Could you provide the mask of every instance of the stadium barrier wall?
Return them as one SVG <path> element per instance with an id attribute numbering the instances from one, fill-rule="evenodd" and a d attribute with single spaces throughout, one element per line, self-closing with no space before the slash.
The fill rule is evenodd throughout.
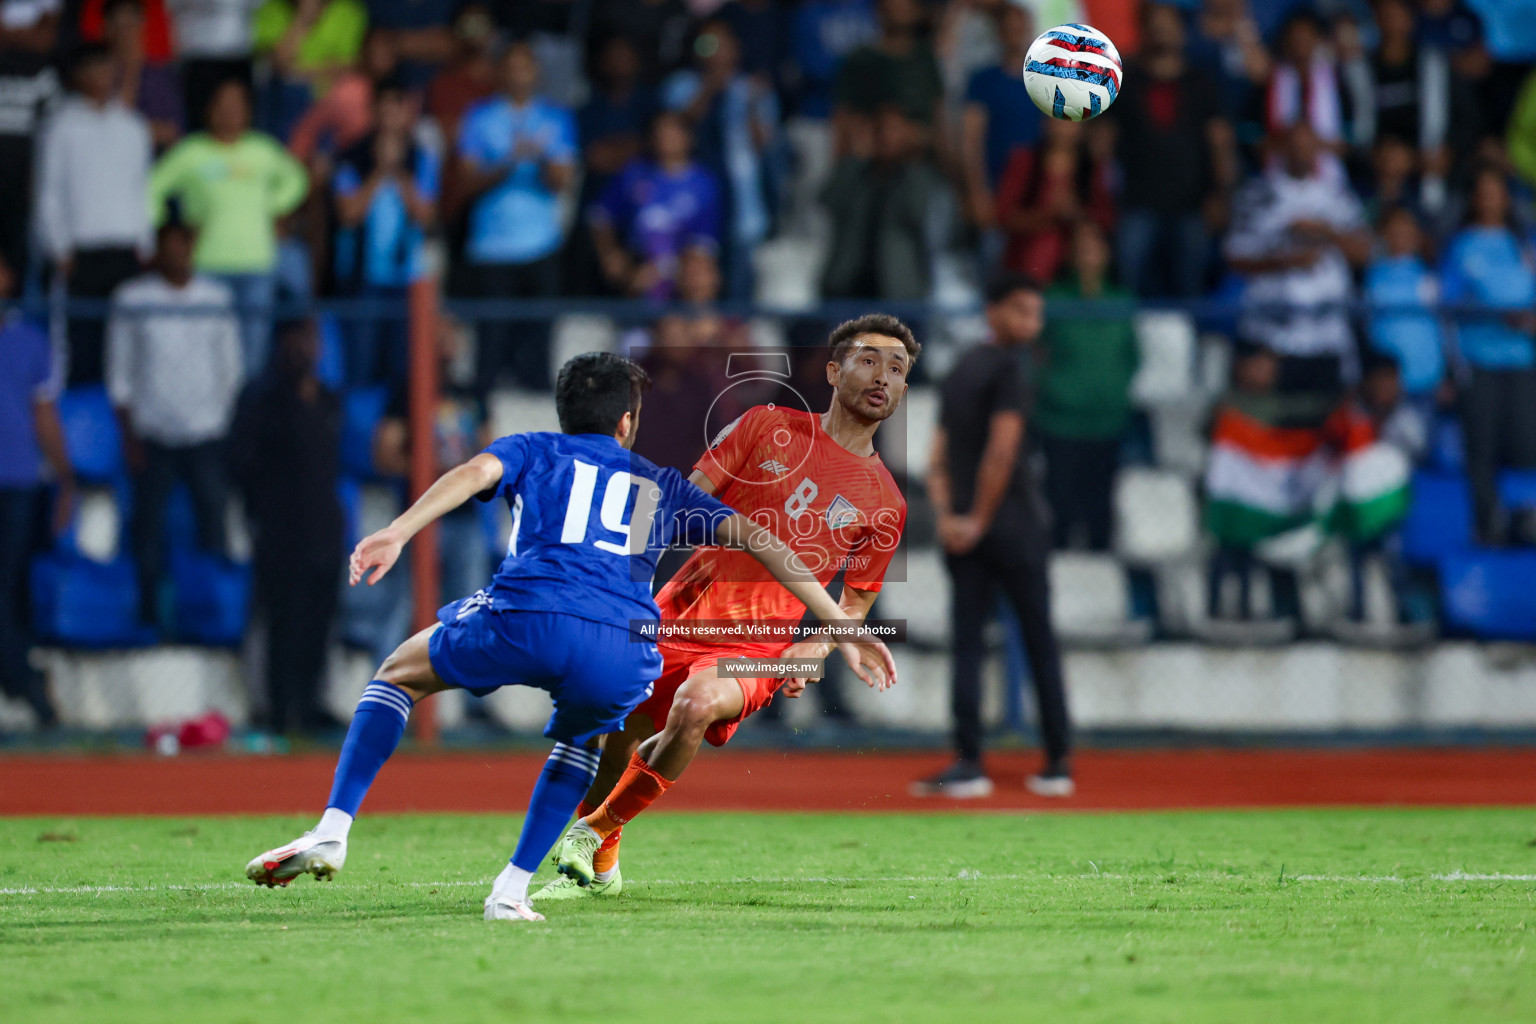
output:
<path id="1" fill-rule="evenodd" d="M 1071 710 L 1078 726 L 1101 734 L 1167 732 L 1194 736 L 1294 734 L 1323 738 L 1335 734 L 1519 739 L 1536 731 L 1536 650 L 1526 646 L 1443 642 L 1424 652 L 1382 652 L 1308 641 L 1279 648 L 1227 649 L 1189 643 L 1162 643 L 1130 651 L 1069 651 L 1066 664 Z M 49 650 L 42 653 L 65 724 L 86 731 L 134 730 L 218 711 L 239 727 L 250 720 L 250 705 L 237 653 L 186 647 L 162 647 L 114 653 Z M 845 690 L 852 713 L 865 727 L 938 737 L 948 728 L 948 659 L 943 653 L 902 650 L 895 652 L 901 684 L 883 695 L 852 685 Z M 348 719 L 375 666 L 365 653 L 336 650 L 325 704 L 339 719 Z M 488 697 L 487 708 L 497 723 L 535 735 L 548 719 L 549 701 L 543 692 L 513 686 Z M 997 729 L 1007 725 L 1006 684 L 1000 657 L 988 666 L 986 718 Z M 813 696 L 783 703 L 790 727 L 814 727 L 820 710 Z M 442 727 L 450 730 L 463 722 L 461 695 L 448 693 L 430 699 Z M 0 704 L 0 730 L 24 724 L 16 704 Z"/>

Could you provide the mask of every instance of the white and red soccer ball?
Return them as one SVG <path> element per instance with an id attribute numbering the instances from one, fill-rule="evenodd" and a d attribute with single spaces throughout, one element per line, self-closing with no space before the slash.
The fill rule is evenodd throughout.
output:
<path id="1" fill-rule="evenodd" d="M 1042 112 L 1056 119 L 1072 121 L 1088 120 L 1104 112 L 1117 99 L 1122 79 L 1122 62 L 1116 47 L 1104 33 L 1083 24 L 1064 24 L 1043 32 L 1029 47 L 1023 72 L 1023 77 L 1031 99 Z"/>

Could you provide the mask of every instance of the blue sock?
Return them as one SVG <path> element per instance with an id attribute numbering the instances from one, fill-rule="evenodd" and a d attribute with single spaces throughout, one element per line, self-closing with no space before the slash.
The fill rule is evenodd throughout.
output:
<path id="1" fill-rule="evenodd" d="M 533 790 L 528 810 L 511 863 L 514 867 L 531 873 L 535 872 L 558 840 L 595 777 L 600 755 L 598 751 L 557 742 Z"/>
<path id="2" fill-rule="evenodd" d="M 411 699 L 404 690 L 390 683 L 374 680 L 365 688 L 350 726 L 337 764 L 332 791 L 327 806 L 354 816 L 381 767 L 395 750 L 404 732 L 412 705 Z"/>

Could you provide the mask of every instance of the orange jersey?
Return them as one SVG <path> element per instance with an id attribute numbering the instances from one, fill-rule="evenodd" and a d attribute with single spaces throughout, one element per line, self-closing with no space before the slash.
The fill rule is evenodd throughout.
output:
<path id="1" fill-rule="evenodd" d="M 893 478 L 878 455 L 862 456 L 850 452 L 825 433 L 817 413 L 757 405 L 722 430 L 694 467 L 713 482 L 716 497 L 789 543 L 825 587 L 845 567 L 844 585 L 866 591 L 879 591 L 903 531 L 908 507 Z M 747 552 L 707 546 L 696 551 L 655 598 L 665 620 L 799 621 L 806 609 Z"/>

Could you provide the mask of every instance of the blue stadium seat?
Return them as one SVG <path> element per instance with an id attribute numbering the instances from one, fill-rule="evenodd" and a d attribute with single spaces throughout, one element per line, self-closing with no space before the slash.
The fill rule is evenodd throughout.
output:
<path id="1" fill-rule="evenodd" d="M 1465 470 L 1465 442 L 1464 433 L 1460 419 L 1452 415 L 1439 415 L 1431 425 L 1430 442 L 1428 457 L 1429 464 L 1436 470 L 1447 473 L 1459 473 Z"/>
<path id="2" fill-rule="evenodd" d="M 1483 551 L 1447 556 L 1441 564 L 1442 605 L 1447 626 L 1466 630 L 1483 639 L 1536 640 L 1536 587 L 1531 586 L 1536 577 L 1536 550 Z"/>
<path id="3" fill-rule="evenodd" d="M 1203 332 L 1217 332 L 1233 338 L 1238 334 L 1238 311 L 1246 286 L 1246 278 L 1235 273 L 1225 272 L 1214 289 L 1205 297 L 1207 301 L 1203 311 L 1197 318 L 1198 329 Z"/>
<path id="4" fill-rule="evenodd" d="M 347 475 L 361 479 L 377 479 L 379 475 L 373 465 L 372 449 L 373 433 L 388 403 L 390 391 L 385 384 L 351 389 L 344 394 L 344 419 L 341 448 L 343 470 Z"/>
<path id="5" fill-rule="evenodd" d="M 1404 556 L 1411 564 L 1434 565 L 1448 555 L 1465 551 L 1473 545 L 1473 529 L 1469 487 L 1463 475 L 1422 471 L 1414 475 L 1412 483 L 1413 500 L 1402 530 Z"/>
<path id="6" fill-rule="evenodd" d="M 180 638 L 188 642 L 218 646 L 237 646 L 243 638 L 250 607 L 251 567 L 195 551 L 173 551 L 170 561 L 175 595 L 174 610 L 175 631 Z"/>
<path id="7" fill-rule="evenodd" d="M 341 323 L 333 313 L 321 313 L 317 319 L 320 341 L 317 376 L 326 387 L 339 391 L 343 388 L 345 377 L 345 346 Z"/>
<path id="8" fill-rule="evenodd" d="M 136 574 L 131 561 L 123 557 L 109 563 L 96 562 L 62 549 L 36 557 L 31 568 L 31 589 L 35 630 L 43 640 L 78 647 L 105 648 L 144 646 L 156 642 L 155 630 L 139 623 Z"/>
<path id="9" fill-rule="evenodd" d="M 1525 510 L 1536 509 L 1536 470 L 1508 470 L 1500 474 L 1498 487 L 1501 502 L 1507 510 Z"/>
<path id="10" fill-rule="evenodd" d="M 59 413 L 67 449 L 76 473 L 81 480 L 91 483 L 111 483 L 126 476 L 120 429 L 105 388 L 101 386 L 84 386 L 66 390 L 59 398 Z"/>

